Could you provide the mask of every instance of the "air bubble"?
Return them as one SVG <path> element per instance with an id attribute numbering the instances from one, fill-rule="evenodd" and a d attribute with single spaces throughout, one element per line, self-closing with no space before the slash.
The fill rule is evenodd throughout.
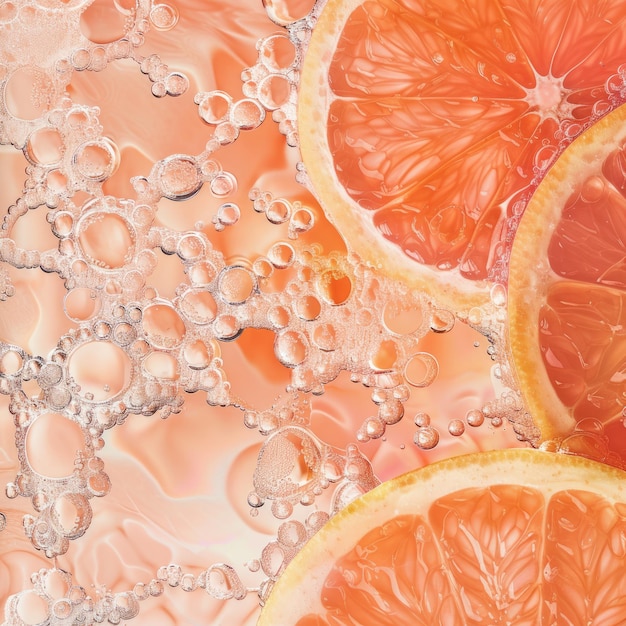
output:
<path id="1" fill-rule="evenodd" d="M 83 433 L 78 424 L 61 415 L 53 413 L 47 413 L 38 417 L 27 430 L 25 442 L 25 450 L 28 463 L 32 469 L 40 475 L 50 478 L 62 478 L 71 476 L 75 468 L 75 463 L 78 454 L 85 451 L 85 443 Z"/>
<path id="2" fill-rule="evenodd" d="M 507 300 L 507 294 L 506 287 L 502 284 L 497 283 L 493 285 L 490 291 L 491 300 L 495 306 L 502 307 L 506 306 Z"/>
<path id="3" fill-rule="evenodd" d="M 259 100 L 264 107 L 271 111 L 275 110 L 286 104 L 289 100 L 291 92 L 291 84 L 287 77 L 280 74 L 270 74 L 260 81 L 258 88 L 258 96 Z"/>
<path id="4" fill-rule="evenodd" d="M 175 6 L 171 6 L 166 4 L 155 4 L 152 8 L 149 15 L 150 21 L 157 30 L 164 31 L 170 30 L 176 26 L 179 18 L 179 13 Z"/>
<path id="5" fill-rule="evenodd" d="M 289 234 L 290 238 L 294 238 L 303 233 L 308 231 L 314 226 L 315 220 L 313 213 L 308 208 L 299 208 L 293 212 L 289 225 Z"/>
<path id="6" fill-rule="evenodd" d="M 204 256 L 206 249 L 205 242 L 201 236 L 194 234 L 189 234 L 182 237 L 178 245 L 177 252 L 181 259 L 188 261 L 198 259 Z"/>
<path id="7" fill-rule="evenodd" d="M 76 171 L 86 178 L 93 181 L 101 182 L 112 176 L 117 169 L 120 163 L 120 155 L 117 147 L 110 139 L 104 138 L 100 140 L 85 142 L 74 152 L 72 159 Z"/>
<path id="8" fill-rule="evenodd" d="M 432 312 L 430 326 L 433 331 L 437 333 L 442 333 L 451 331 L 455 323 L 455 316 L 451 311 L 444 309 L 434 309 Z"/>
<path id="9" fill-rule="evenodd" d="M 154 377 L 166 380 L 176 380 L 179 378 L 178 367 L 178 362 L 172 355 L 162 352 L 153 352 L 144 359 L 142 364 L 145 372 Z"/>
<path id="10" fill-rule="evenodd" d="M 290 517 L 293 512 L 293 506 L 288 501 L 284 500 L 277 500 L 272 503 L 271 511 L 273 515 L 278 519 L 285 519 Z"/>
<path id="11" fill-rule="evenodd" d="M 23 362 L 22 355 L 17 350 L 7 349 L 0 357 L 0 375 L 11 376 L 18 374 L 22 368 Z"/>
<path id="12" fill-rule="evenodd" d="M 482 425 L 484 421 L 484 415 L 482 411 L 478 409 L 472 409 L 467 412 L 466 417 L 467 424 L 473 427 L 477 427 Z"/>
<path id="13" fill-rule="evenodd" d="M 231 110 L 230 115 L 232 121 L 240 130 L 252 130 L 258 127 L 264 120 L 265 116 L 265 112 L 257 102 L 251 99 L 245 99 L 239 101 L 234 104 Z"/>
<path id="14" fill-rule="evenodd" d="M 321 303 L 315 296 L 307 295 L 298 299 L 295 304 L 295 309 L 298 316 L 305 321 L 312 321 L 318 318 L 321 312 Z"/>
<path id="15" fill-rule="evenodd" d="M 234 124 L 228 121 L 217 124 L 214 133 L 214 137 L 217 142 L 224 146 L 234 142 L 239 137 L 239 128 Z"/>
<path id="16" fill-rule="evenodd" d="M 229 314 L 222 314 L 216 318 L 213 324 L 213 329 L 217 338 L 223 341 L 230 341 L 235 339 L 243 331 L 236 317 Z"/>
<path id="17" fill-rule="evenodd" d="M 414 418 L 414 424 L 420 428 L 422 428 L 430 425 L 431 420 L 430 416 L 426 413 L 422 412 L 418 412 Z"/>
<path id="18" fill-rule="evenodd" d="M 85 533 L 91 522 L 92 513 L 91 508 L 87 500 L 81 495 L 73 493 L 66 493 L 59 496 L 55 501 L 51 509 L 51 516 L 55 529 L 64 537 L 68 539 L 75 539 L 80 537 Z"/>
<path id="19" fill-rule="evenodd" d="M 308 353 L 308 345 L 304 336 L 300 333 L 296 331 L 287 331 L 277 336 L 274 347 L 275 353 L 280 362 L 287 367 L 292 368 L 304 362 Z"/>
<path id="20" fill-rule="evenodd" d="M 202 340 L 197 340 L 187 345 L 184 350 L 184 358 L 186 362 L 191 369 L 200 370 L 207 368 L 211 361 L 211 354 L 206 344 Z"/>
<path id="21" fill-rule="evenodd" d="M 289 202 L 283 199 L 276 199 L 269 204 L 265 211 L 267 218 L 271 223 L 278 224 L 286 222 L 291 217 L 291 206 Z"/>
<path id="22" fill-rule="evenodd" d="M 173 72 L 167 76 L 164 82 L 167 92 L 171 96 L 176 97 L 185 93 L 189 87 L 189 79 L 184 74 L 177 72 Z"/>
<path id="23" fill-rule="evenodd" d="M 385 421 L 378 417 L 370 417 L 365 422 L 365 429 L 367 436 L 374 439 L 379 438 L 385 433 L 386 427 Z"/>
<path id="24" fill-rule="evenodd" d="M 210 183 L 210 189 L 212 194 L 216 197 L 220 198 L 228 196 L 236 190 L 237 186 L 236 178 L 228 172 L 221 172 L 212 179 Z"/>
<path id="25" fill-rule="evenodd" d="M 82 287 L 69 290 L 64 299 L 64 307 L 66 314 L 71 321 L 82 322 L 91 319 L 99 312 L 101 305 L 100 297 L 91 289 Z"/>
<path id="26" fill-rule="evenodd" d="M 223 270 L 218 280 L 218 290 L 221 297 L 226 303 L 240 305 L 247 301 L 253 293 L 256 287 L 256 281 L 253 273 L 243 267 L 237 266 L 232 266 Z"/>
<path id="27" fill-rule="evenodd" d="M 427 426 L 417 431 L 414 436 L 414 442 L 420 449 L 429 450 L 435 447 L 439 441 L 439 434 L 437 430 L 431 426 Z"/>
<path id="28" fill-rule="evenodd" d="M 72 612 L 72 605 L 68 600 L 64 599 L 60 599 L 55 602 L 52 606 L 52 615 L 58 619 L 65 619 L 71 616 Z"/>
<path id="29" fill-rule="evenodd" d="M 49 617 L 49 606 L 45 599 L 36 594 L 34 591 L 26 591 L 20 593 L 16 605 L 16 612 L 19 619 L 27 626 L 33 626 L 45 623 Z"/>
<path id="30" fill-rule="evenodd" d="M 409 384 L 415 387 L 426 387 L 433 383 L 437 376 L 439 371 L 439 366 L 437 361 L 434 356 L 424 353 L 418 353 L 410 357 L 405 367 L 404 374 L 406 379 Z"/>
<path id="31" fill-rule="evenodd" d="M 201 325 L 207 324 L 215 319 L 217 312 L 217 305 L 211 293 L 202 289 L 194 289 L 186 292 L 181 299 L 180 304 L 180 309 L 187 318 L 194 323 Z"/>
<path id="32" fill-rule="evenodd" d="M 404 415 L 404 405 L 398 400 L 394 399 L 390 399 L 380 404 L 378 412 L 381 419 L 388 425 L 392 425 L 398 423 Z"/>
<path id="33" fill-rule="evenodd" d="M 68 358 L 68 373 L 81 388 L 80 394 L 86 399 L 90 398 L 92 402 L 101 402 L 111 399 L 123 391 L 129 385 L 132 368 L 130 358 L 121 348 L 109 342 L 101 341 L 92 341 L 79 346 Z M 98 363 L 98 368 L 93 367 L 93 363 Z"/>
<path id="34" fill-rule="evenodd" d="M 462 420 L 458 419 L 454 419 L 449 422 L 448 427 L 448 432 L 453 436 L 461 436 L 465 430 L 465 426 Z"/>
<path id="35" fill-rule="evenodd" d="M 218 209 L 217 216 L 217 223 L 223 226 L 231 226 L 235 224 L 239 221 L 241 213 L 238 205 L 233 203 L 223 203 Z"/>
<path id="36" fill-rule="evenodd" d="M 268 279 L 272 275 L 274 268 L 270 262 L 268 258 L 259 258 L 254 261 L 253 268 L 254 273 L 260 278 Z"/>
<path id="37" fill-rule="evenodd" d="M 32 133 L 29 138 L 26 147 L 25 154 L 32 164 L 53 165 L 59 162 L 63 155 L 64 142 L 60 134 L 56 129 L 48 128 L 43 128 Z"/>
<path id="38" fill-rule="evenodd" d="M 296 258 L 296 254 L 294 249 L 290 244 L 284 243 L 277 243 L 271 247 L 268 253 L 268 257 L 271 263 L 278 269 L 284 269 L 291 266 L 294 262 Z"/>
<path id="39" fill-rule="evenodd" d="M 13 72 L 6 83 L 4 90 L 4 98 L 7 111 L 13 116 L 20 119 L 30 121 L 38 118 L 51 108 L 55 97 L 55 92 L 53 82 L 43 69 L 33 65 L 19 68 Z"/>
<path id="40" fill-rule="evenodd" d="M 183 155 L 175 155 L 166 159 L 160 163 L 158 170 L 158 179 L 164 196 L 171 200 L 185 200 L 190 198 L 196 194 L 202 186 L 203 181 L 201 172 L 195 160 L 191 157 Z"/>
<path id="41" fill-rule="evenodd" d="M 180 344 L 185 336 L 186 330 L 184 323 L 174 308 L 168 305 L 162 304 L 155 304 L 149 306 L 145 309 L 142 321 L 142 325 L 147 338 L 155 347 L 164 348 L 171 348 Z"/>
<path id="42" fill-rule="evenodd" d="M 79 231 L 78 241 L 88 261 L 93 264 L 104 269 L 117 269 L 123 267 L 129 260 L 134 253 L 135 245 L 135 234 L 130 224 L 122 217 L 115 213 L 96 211 L 85 216 L 80 222 L 78 227 Z"/>
<path id="43" fill-rule="evenodd" d="M 228 119 L 229 114 L 232 103 L 232 98 L 226 93 L 222 91 L 214 91 L 204 94 L 198 94 L 195 99 L 198 106 L 199 115 L 206 123 L 214 125 L 224 122 Z"/>
<path id="44" fill-rule="evenodd" d="M 268 37 L 259 43 L 259 60 L 269 69 L 275 71 L 282 71 L 290 68 L 296 59 L 296 50 L 293 44 L 286 35 L 280 34 L 276 34 Z"/>
<path id="45" fill-rule="evenodd" d="M 281 306 L 277 306 L 272 308 L 268 311 L 268 319 L 270 323 L 274 329 L 279 330 L 285 328 L 289 324 L 291 317 L 289 310 L 285 307 Z"/>
<path id="46" fill-rule="evenodd" d="M 322 351 L 328 352 L 336 350 L 338 346 L 338 338 L 336 328 L 330 323 L 324 323 L 326 324 L 321 324 L 315 327 L 313 331 L 312 338 L 315 345 Z"/>

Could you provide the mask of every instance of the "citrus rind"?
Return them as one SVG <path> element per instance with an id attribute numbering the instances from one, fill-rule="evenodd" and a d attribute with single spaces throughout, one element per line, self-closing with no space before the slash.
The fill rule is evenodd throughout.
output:
<path id="1" fill-rule="evenodd" d="M 561 211 L 578 183 L 588 177 L 601 172 L 603 162 L 610 152 L 620 147 L 626 140 L 626 105 L 622 105 L 590 127 L 564 151 L 540 183 L 527 206 L 515 236 L 509 268 L 508 295 L 509 342 L 517 383 L 535 423 L 540 430 L 542 441 L 569 434 L 576 424 L 575 418 L 559 399 L 543 364 L 540 346 L 538 321 L 540 310 L 545 302 L 548 288 L 552 282 L 560 279 L 550 268 L 548 258 L 548 246 L 561 217 Z"/>
<path id="2" fill-rule="evenodd" d="M 441 461 L 386 482 L 353 502 L 331 519 L 304 547 L 292 561 L 277 582 L 262 612 L 257 626 L 287 626 L 295 623 L 294 612 L 300 616 L 319 613 L 321 589 L 335 562 L 371 529 L 381 526 L 391 518 L 407 514 L 427 517 L 429 509 L 436 500 L 455 492 L 498 485 L 520 485 L 533 488 L 542 493 L 547 502 L 554 493 L 569 490 L 584 490 L 599 494 L 611 504 L 626 502 L 626 472 L 580 457 L 528 449 L 511 449 L 470 454 Z"/>
<path id="3" fill-rule="evenodd" d="M 298 131 L 301 156 L 314 194 L 331 222 L 346 241 L 349 249 L 385 275 L 429 295 L 440 305 L 458 312 L 466 312 L 475 306 L 482 306 L 488 302 L 490 284 L 486 281 L 473 281 L 463 278 L 458 270 L 440 270 L 420 264 L 408 256 L 397 246 L 384 238 L 373 223 L 372 212 L 356 208 L 354 202 L 337 179 L 326 134 L 328 111 L 333 98 L 327 76 L 333 53 L 346 22 L 353 11 L 362 4 L 362 0 L 328 0 L 323 6 L 305 53 L 299 87 L 298 112 Z"/>

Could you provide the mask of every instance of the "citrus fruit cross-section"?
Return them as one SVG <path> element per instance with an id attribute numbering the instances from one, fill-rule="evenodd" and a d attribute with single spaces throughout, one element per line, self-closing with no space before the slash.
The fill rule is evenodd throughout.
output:
<path id="1" fill-rule="evenodd" d="M 517 626 L 577 625 L 619 626 L 626 622 L 626 474 L 619 470 L 578 457 L 527 449 L 480 453 L 449 459 L 387 482 L 354 502 L 328 522 L 296 556 L 277 583 L 261 615 L 259 626 L 456 626 L 510 624 Z"/>
<path id="2" fill-rule="evenodd" d="M 510 345 L 519 385 L 543 439 L 567 436 L 581 421 L 599 423 L 610 438 L 609 448 L 626 462 L 626 244 L 626 106 L 622 106 L 595 124 L 569 146 L 539 185 L 521 221 L 512 249 L 509 282 L 509 323 Z"/>
<path id="3" fill-rule="evenodd" d="M 389 275 L 400 278 L 459 311 L 488 299 L 488 281 L 503 279 L 513 231 L 533 189 L 559 153 L 587 125 L 616 107 L 624 98 L 623 66 L 626 35 L 626 4 L 621 0 L 577 2 L 562 0 L 326 0 L 315 26 L 302 67 L 298 113 L 301 153 L 310 182 L 323 207 L 353 251 Z"/>

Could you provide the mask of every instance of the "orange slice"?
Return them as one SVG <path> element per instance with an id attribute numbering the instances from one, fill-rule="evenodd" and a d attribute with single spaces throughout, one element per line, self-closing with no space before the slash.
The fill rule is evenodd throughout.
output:
<path id="1" fill-rule="evenodd" d="M 401 279 L 460 310 L 487 299 L 487 279 L 499 279 L 515 221 L 547 166 L 583 127 L 622 102 L 626 4 L 621 0 L 575 2 L 564 0 L 327 0 L 312 34 L 302 68 L 298 112 L 301 153 L 310 181 L 323 207 L 352 250 L 388 274 Z"/>
<path id="2" fill-rule="evenodd" d="M 480 453 L 449 459 L 389 481 L 349 505 L 326 524 L 297 555 L 279 579 L 261 615 L 258 626 L 430 626 L 512 624 L 516 626 L 597 624 L 604 626 L 618 626 L 626 621 L 626 472 L 578 457 L 526 449 Z"/>
<path id="3" fill-rule="evenodd" d="M 512 250 L 509 281 L 509 313 L 511 350 L 520 386 L 544 439 L 567 435 L 583 420 L 599 421 L 612 436 L 610 447 L 626 460 L 626 430 L 624 426 L 626 399 L 626 104 L 605 117 L 576 139 L 560 157 L 539 186 L 528 206 L 518 229 Z"/>

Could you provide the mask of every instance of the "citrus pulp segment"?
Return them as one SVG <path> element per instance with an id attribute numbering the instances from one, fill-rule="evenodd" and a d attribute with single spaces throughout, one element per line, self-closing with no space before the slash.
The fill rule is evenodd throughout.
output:
<path id="1" fill-rule="evenodd" d="M 337 624 L 406 626 L 509 624 L 534 626 L 552 624 L 617 626 L 626 620 L 626 543 L 626 474 L 620 470 L 578 457 L 526 449 L 486 452 L 448 459 L 389 481 L 357 500 L 329 521 L 293 560 L 276 585 L 262 613 L 258 626 L 328 626 Z"/>
<path id="2" fill-rule="evenodd" d="M 298 111 L 300 146 L 309 179 L 324 208 L 352 249 L 372 264 L 460 310 L 488 299 L 487 279 L 500 280 L 515 224 L 538 180 L 564 146 L 588 124 L 616 106 L 622 98 L 623 81 L 620 75 L 626 31 L 626 4 L 620 1 L 578 3 L 567 0 L 464 0 L 327 0 L 315 25 L 302 68 Z"/>
<path id="3" fill-rule="evenodd" d="M 611 448 L 620 452 L 626 461 L 626 449 L 622 450 L 626 433 L 621 424 L 626 403 L 626 107 L 622 106 L 599 121 L 572 143 L 559 158 L 538 187 L 523 216 L 512 249 L 509 279 L 509 330 L 511 351 L 520 388 L 544 439 L 568 435 L 581 420 L 596 420 L 602 424 L 617 423 Z"/>

